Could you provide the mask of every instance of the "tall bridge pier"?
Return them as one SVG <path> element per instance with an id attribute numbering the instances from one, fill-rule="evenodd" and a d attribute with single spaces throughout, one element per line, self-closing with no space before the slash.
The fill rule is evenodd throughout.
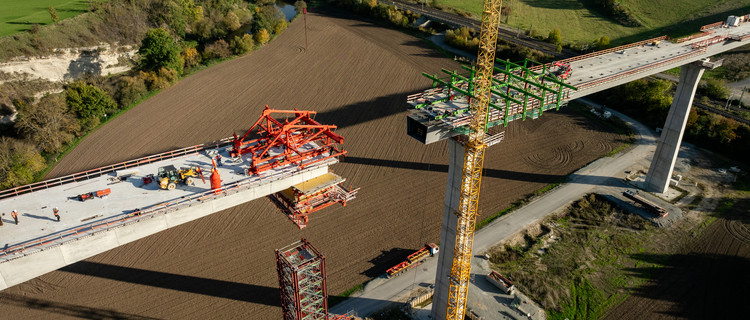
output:
<path id="1" fill-rule="evenodd" d="M 706 69 L 713 69 L 721 65 L 723 60 L 712 62 L 708 58 L 682 66 L 678 86 L 659 140 L 645 182 L 645 189 L 650 192 L 663 193 L 667 191 L 679 149 L 684 133 L 696 90 L 702 75 Z"/>

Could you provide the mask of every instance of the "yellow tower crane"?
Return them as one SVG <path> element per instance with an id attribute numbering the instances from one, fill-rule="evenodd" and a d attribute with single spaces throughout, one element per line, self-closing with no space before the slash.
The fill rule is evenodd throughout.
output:
<path id="1" fill-rule="evenodd" d="M 454 256 L 451 269 L 449 293 L 448 297 L 447 320 L 463 320 L 465 316 L 465 311 L 468 294 L 475 224 L 477 215 L 484 156 L 487 147 L 484 141 L 487 121 L 487 110 L 491 96 L 491 79 L 494 66 L 499 20 L 502 0 L 485 0 L 483 6 L 478 57 L 474 82 L 474 99 L 471 99 L 470 106 L 471 117 L 463 161 L 463 173 L 462 177 Z"/>

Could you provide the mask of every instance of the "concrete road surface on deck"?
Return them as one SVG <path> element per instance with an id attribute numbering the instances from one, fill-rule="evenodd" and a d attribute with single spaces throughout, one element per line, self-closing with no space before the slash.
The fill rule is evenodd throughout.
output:
<path id="1" fill-rule="evenodd" d="M 120 172 L 136 173 L 121 182 L 112 183 L 111 179 L 116 178 L 116 171 L 95 178 L 69 183 L 0 200 L 0 211 L 3 225 L 0 229 L 0 248 L 6 249 L 21 244 L 33 245 L 40 239 L 48 239 L 58 234 L 79 228 L 88 224 L 116 217 L 129 215 L 136 208 L 145 209 L 193 196 L 210 190 L 209 178 L 213 160 L 204 152 L 200 152 L 129 168 Z M 217 168 L 224 186 L 240 181 L 251 183 L 293 174 L 299 169 L 295 165 L 289 165 L 275 168 L 250 177 L 245 173 L 250 164 L 246 154 L 241 162 L 233 163 L 229 155 L 229 147 L 214 150 L 222 155 L 222 166 Z M 144 186 L 142 178 L 149 174 L 157 175 L 158 167 L 172 165 L 176 168 L 197 167 L 201 168 L 205 177 L 205 182 L 199 177 L 192 178 L 193 185 L 178 184 L 175 190 L 161 190 L 156 181 Z M 84 201 L 74 199 L 77 195 L 110 188 L 111 194 L 103 198 L 95 198 Z M 11 210 L 17 210 L 19 222 L 17 226 L 10 214 Z M 59 208 L 61 219 L 58 223 L 52 212 L 55 207 Z M 276 154 L 281 151 L 272 149 L 270 154 Z M 13 258 L 13 255 L 0 258 Z"/>
<path id="2" fill-rule="evenodd" d="M 573 173 L 566 183 L 519 209 L 494 221 L 476 232 L 474 242 L 474 257 L 472 261 L 472 271 L 482 270 L 479 266 L 485 259 L 480 257 L 484 252 L 499 242 L 535 223 L 552 213 L 559 211 L 575 200 L 579 199 L 596 187 L 609 185 L 608 180 L 623 173 L 632 164 L 651 155 L 655 150 L 657 138 L 651 129 L 614 110 L 608 109 L 613 115 L 625 120 L 637 134 L 637 139 L 629 149 L 614 156 L 602 158 Z M 437 260 L 434 256 L 421 265 L 393 279 L 387 279 L 383 276 L 370 281 L 362 290 L 331 309 L 332 313 L 342 314 L 348 311 L 354 311 L 360 316 L 368 316 L 386 307 L 393 302 L 406 302 L 413 291 L 419 287 L 427 287 L 434 283 L 437 265 Z M 485 281 L 483 276 L 473 272 L 467 307 L 471 308 L 472 301 L 477 300 L 476 295 L 482 294 L 482 290 L 477 287 L 477 281 Z M 584 99 L 579 100 L 594 106 L 598 105 Z"/>

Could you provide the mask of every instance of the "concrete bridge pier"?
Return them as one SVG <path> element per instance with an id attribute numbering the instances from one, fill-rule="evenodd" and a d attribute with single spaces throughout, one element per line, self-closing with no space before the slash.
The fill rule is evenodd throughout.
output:
<path id="1" fill-rule="evenodd" d="M 434 294 L 431 313 L 433 319 L 446 319 L 447 315 L 447 305 L 449 292 L 451 268 L 454 255 L 456 232 L 458 217 L 456 213 L 459 207 L 464 151 L 464 146 L 455 139 L 448 139 L 449 159 L 450 157 L 446 196 L 444 208 L 444 215 L 441 229 L 440 244 L 440 251 L 438 255 L 438 263 L 435 282 Z"/>
<path id="2" fill-rule="evenodd" d="M 678 86 L 664 126 L 652 161 L 645 180 L 645 189 L 650 192 L 663 193 L 667 191 L 686 125 L 696 90 L 703 72 L 707 69 L 713 69 L 721 65 L 722 60 L 712 62 L 708 58 L 688 64 L 682 65 Z"/>

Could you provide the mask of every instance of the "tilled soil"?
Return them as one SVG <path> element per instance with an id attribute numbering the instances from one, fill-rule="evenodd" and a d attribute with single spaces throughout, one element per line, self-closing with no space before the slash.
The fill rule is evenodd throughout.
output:
<path id="1" fill-rule="evenodd" d="M 750 210 L 750 200 L 742 199 L 735 204 L 729 215 L 718 219 L 704 231 L 703 235 L 680 252 L 670 257 L 664 262 L 665 257 L 656 255 L 643 255 L 638 257 L 643 263 L 655 262 L 664 263 L 662 270 L 651 270 L 658 275 L 622 303 L 609 312 L 605 319 L 736 319 L 745 318 L 750 311 L 750 272 Z"/>
<path id="2" fill-rule="evenodd" d="M 343 207 L 332 207 L 312 215 L 308 227 L 301 231 L 266 199 L 256 200 L 156 234 L 0 292 L 3 318 L 28 319 L 76 317 L 94 318 L 249 319 L 280 319 L 281 312 L 274 250 L 305 237 L 326 256 L 329 294 L 335 295 L 366 281 L 401 257 L 390 257 L 381 253 L 404 253 L 438 241 L 447 175 L 448 154 L 444 142 L 426 146 L 405 135 L 405 95 L 423 90 L 431 84 L 421 73 L 439 73 L 440 68 L 458 69 L 458 64 L 442 57 L 421 40 L 344 14 L 329 13 L 307 15 L 309 46 L 306 50 L 302 18 L 295 20 L 286 31 L 266 47 L 247 56 L 206 69 L 181 81 L 92 133 L 49 174 L 54 177 L 154 153 L 222 138 L 250 127 L 266 104 L 278 109 L 296 108 L 318 110 L 317 121 L 339 125 L 338 133 L 344 136 L 349 156 L 331 168 L 361 189 L 356 200 Z M 506 140 L 487 151 L 481 201 L 481 219 L 610 151 L 626 138 L 573 113 L 547 111 L 541 119 L 511 124 L 506 131 Z"/>

